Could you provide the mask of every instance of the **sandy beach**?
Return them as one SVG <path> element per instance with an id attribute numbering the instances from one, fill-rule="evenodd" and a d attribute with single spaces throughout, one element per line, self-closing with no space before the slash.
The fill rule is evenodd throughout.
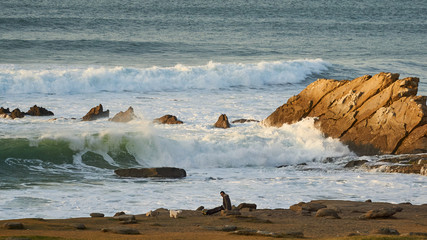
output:
<path id="1" fill-rule="evenodd" d="M 239 211 L 240 215 L 227 215 L 220 213 L 208 216 L 199 211 L 193 210 L 184 210 L 176 219 L 170 217 L 168 209 L 158 209 L 159 216 L 149 217 L 145 214 L 135 215 L 135 221 L 131 223 L 126 223 L 110 216 L 100 217 L 88 217 L 64 219 L 26 219 L 4 220 L 0 221 L 2 228 L 0 232 L 0 239 L 51 239 L 48 237 L 59 237 L 59 239 L 266 239 L 274 237 L 285 238 L 325 239 L 353 237 L 357 238 L 369 236 L 400 236 L 405 239 L 427 239 L 427 204 L 419 205 L 413 205 L 409 203 L 396 204 L 373 202 L 361 202 L 330 200 L 316 200 L 308 204 L 323 205 L 337 213 L 339 218 L 333 217 L 317 217 L 315 211 L 305 208 L 301 211 L 294 209 L 257 209 L 253 210 L 244 208 Z M 371 210 L 378 210 L 380 209 L 400 209 L 396 213 L 389 217 L 370 219 L 360 217 Z M 23 229 L 7 229 L 10 223 L 19 223 L 23 224 Z M 133 234 L 119 233 L 121 231 L 132 231 Z M 36 238 L 36 236 L 44 236 L 49 238 Z"/>

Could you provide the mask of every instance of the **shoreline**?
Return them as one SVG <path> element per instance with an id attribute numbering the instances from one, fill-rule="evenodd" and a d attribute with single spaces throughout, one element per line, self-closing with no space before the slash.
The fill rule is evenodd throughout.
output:
<path id="1" fill-rule="evenodd" d="M 408 203 L 394 204 L 383 202 L 362 202 L 338 200 L 317 200 L 306 203 L 295 204 L 288 209 L 254 209 L 244 208 L 226 213 L 219 213 L 208 216 L 197 210 L 185 210 L 176 218 L 171 218 L 167 209 L 156 209 L 157 216 L 146 216 L 146 214 L 98 217 L 87 217 L 63 219 L 42 219 L 36 218 L 18 219 L 0 220 L 0 239 L 7 239 L 11 237 L 25 237 L 30 240 L 32 236 L 59 237 L 59 239 L 225 239 L 262 239 L 274 237 L 319 239 L 344 238 L 351 236 L 407 236 L 411 239 L 427 239 L 427 204 L 415 205 Z M 389 215 L 370 219 L 361 217 L 371 211 L 378 211 L 382 209 L 388 210 L 392 209 L 399 210 Z M 336 216 L 328 215 L 320 218 L 316 205 L 331 212 L 335 212 Z M 22 229 L 8 229 L 7 224 L 22 223 Z"/>

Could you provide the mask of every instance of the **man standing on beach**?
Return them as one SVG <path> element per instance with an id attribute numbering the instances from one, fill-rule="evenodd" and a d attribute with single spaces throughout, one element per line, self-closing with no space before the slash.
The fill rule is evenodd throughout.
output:
<path id="1" fill-rule="evenodd" d="M 203 214 L 207 215 L 211 215 L 218 212 L 222 210 L 231 210 L 231 202 L 228 194 L 227 194 L 223 191 L 221 191 L 220 194 L 222 196 L 223 200 L 223 205 L 206 211 L 203 211 Z"/>

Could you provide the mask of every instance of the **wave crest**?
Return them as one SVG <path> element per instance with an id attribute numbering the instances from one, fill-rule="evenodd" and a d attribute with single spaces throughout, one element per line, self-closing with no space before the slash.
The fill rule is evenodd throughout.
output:
<path id="1" fill-rule="evenodd" d="M 118 92 L 184 91 L 190 89 L 205 89 L 209 90 L 224 89 L 235 87 L 242 87 L 257 88 L 270 85 L 293 83 L 301 82 L 309 76 L 327 70 L 330 64 L 320 59 L 308 59 L 304 60 L 263 62 L 252 64 L 237 63 L 227 64 L 210 62 L 205 65 L 197 66 L 187 66 L 180 64 L 173 67 L 132 68 L 122 67 L 87 67 L 83 68 L 58 66 L 52 67 L 33 67 L 14 65 L 0 65 L 0 93 L 48 93 L 53 94 L 95 93 L 104 91 Z"/>

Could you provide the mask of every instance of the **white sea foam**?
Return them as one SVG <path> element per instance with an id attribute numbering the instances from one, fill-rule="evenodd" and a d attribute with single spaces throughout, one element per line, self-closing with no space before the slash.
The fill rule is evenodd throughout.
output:
<path id="1" fill-rule="evenodd" d="M 58 94 L 73 93 L 90 93 L 106 91 L 113 92 L 129 91 L 134 92 L 167 91 L 181 91 L 189 89 L 219 89 L 242 86 L 256 88 L 276 84 L 297 83 L 304 80 L 309 75 L 326 70 L 331 64 L 320 59 L 306 60 L 263 62 L 252 64 L 226 64 L 210 62 L 206 65 L 196 66 L 186 66 L 179 64 L 173 67 L 130 68 L 126 67 L 84 67 L 38 66 L 0 65 L 0 94 L 17 93 L 54 93 Z"/>

